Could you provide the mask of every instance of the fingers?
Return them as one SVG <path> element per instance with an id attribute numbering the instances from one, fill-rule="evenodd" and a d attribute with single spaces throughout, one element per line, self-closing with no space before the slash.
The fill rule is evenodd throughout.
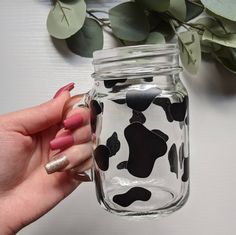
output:
<path id="1" fill-rule="evenodd" d="M 81 127 L 73 131 L 69 130 L 63 131 L 56 136 L 56 138 L 51 141 L 50 142 L 50 147 L 53 151 L 54 150 L 58 149 L 63 150 L 73 145 L 76 145 L 91 141 L 92 136 L 91 132 L 91 128 L 89 124 L 86 125 Z"/>
<path id="2" fill-rule="evenodd" d="M 77 108 L 69 111 L 66 116 L 63 122 L 63 124 L 64 128 L 59 131 L 54 139 L 50 142 L 50 146 L 52 150 L 61 149 L 65 149 L 73 145 L 74 144 L 80 144 L 91 140 L 91 134 L 90 117 L 90 113 L 88 108 Z"/>
<path id="3" fill-rule="evenodd" d="M 93 148 L 91 127 L 90 124 L 90 113 L 89 109 L 85 107 L 81 108 L 78 107 L 74 109 L 66 109 L 66 113 L 64 113 L 64 121 L 62 122 L 63 128 L 59 131 L 54 139 L 50 143 L 50 148 L 53 150 L 60 150 L 60 152 L 51 159 L 48 164 L 45 165 L 45 168 L 48 174 L 60 171 L 67 171 L 73 169 L 71 172 L 74 174 L 77 173 L 81 173 L 91 168 L 93 162 L 92 157 Z"/>
<path id="4" fill-rule="evenodd" d="M 83 108 L 79 108 L 73 109 L 67 113 L 65 120 L 64 119 L 63 124 L 64 128 L 72 130 L 84 125 L 88 124 L 90 121 L 90 112 L 88 108 L 84 107 Z"/>
<path id="5" fill-rule="evenodd" d="M 92 154 L 93 150 L 91 141 L 87 143 L 78 145 L 75 145 L 61 152 L 53 157 L 50 162 L 45 165 L 45 168 L 48 174 L 49 174 L 60 171 L 66 171 L 71 169 L 76 168 L 77 171 L 82 172 L 91 168 L 92 164 Z"/>

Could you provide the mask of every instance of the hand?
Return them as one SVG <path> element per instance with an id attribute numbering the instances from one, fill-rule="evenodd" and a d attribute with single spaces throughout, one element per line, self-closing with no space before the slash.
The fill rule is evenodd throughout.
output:
<path id="1" fill-rule="evenodd" d="M 28 109 L 0 116 L 0 234 L 9 235 L 15 233 L 47 212 L 59 202 L 73 191 L 81 182 L 75 178 L 75 173 L 67 170 L 76 167 L 78 171 L 82 172 L 90 168 L 92 164 L 91 157 L 92 153 L 91 130 L 89 122 L 89 112 L 86 108 L 74 109 L 69 112 L 64 123 L 67 128 L 61 128 L 62 124 L 62 112 L 65 102 L 70 98 L 69 89 L 62 89 L 59 96 L 41 105 Z M 47 166 L 47 173 L 44 166 L 51 160 Z"/>

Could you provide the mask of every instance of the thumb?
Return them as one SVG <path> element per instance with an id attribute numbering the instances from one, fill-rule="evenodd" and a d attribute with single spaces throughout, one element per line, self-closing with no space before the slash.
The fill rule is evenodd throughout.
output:
<path id="1" fill-rule="evenodd" d="M 22 110 L 5 115 L 6 119 L 6 124 L 10 126 L 11 130 L 17 131 L 26 135 L 31 135 L 46 129 L 60 122 L 62 118 L 62 113 L 65 102 L 71 97 L 69 91 L 64 91 L 59 96 L 54 99 L 50 100 L 47 102 L 34 107 Z"/>

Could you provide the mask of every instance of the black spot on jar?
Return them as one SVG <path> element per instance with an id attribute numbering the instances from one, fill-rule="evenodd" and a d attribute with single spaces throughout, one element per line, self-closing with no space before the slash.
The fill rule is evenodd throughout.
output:
<path id="1" fill-rule="evenodd" d="M 109 158 L 115 155 L 120 149 L 120 142 L 118 138 L 118 136 L 116 132 L 115 132 L 107 139 L 106 144 L 107 145 L 100 145 L 95 149 L 94 154 L 95 160 L 99 168 L 104 171 L 107 171 L 109 167 Z"/>
<path id="2" fill-rule="evenodd" d="M 118 140 L 118 136 L 116 132 L 114 132 L 111 137 L 107 139 L 106 146 L 109 148 L 110 152 L 110 157 L 116 155 L 117 151 L 118 152 L 120 148 L 120 141 Z"/>
<path id="3" fill-rule="evenodd" d="M 189 116 L 188 111 L 185 119 L 185 124 L 188 125 L 189 125 Z"/>
<path id="4" fill-rule="evenodd" d="M 126 104 L 126 100 L 124 99 L 114 99 L 110 100 L 118 104 Z"/>
<path id="5" fill-rule="evenodd" d="M 153 77 L 147 77 L 142 79 L 146 82 L 152 82 L 153 81 Z"/>
<path id="6" fill-rule="evenodd" d="M 175 144 L 173 144 L 170 149 L 168 154 L 168 158 L 170 166 L 170 171 L 176 174 L 177 179 L 178 177 L 178 158 L 177 149 Z"/>
<path id="7" fill-rule="evenodd" d="M 174 120 L 176 121 L 180 121 L 180 122 L 184 121 L 188 105 L 188 98 L 186 95 L 183 99 L 183 102 L 178 103 L 174 103 L 172 104 L 170 110 L 171 108 L 171 113 Z"/>
<path id="8" fill-rule="evenodd" d="M 93 133 L 95 133 L 97 124 L 97 118 L 103 111 L 103 103 L 99 104 L 98 101 L 94 100 L 93 99 L 90 103 L 90 108 L 91 124 L 91 128 Z"/>
<path id="9" fill-rule="evenodd" d="M 117 83 L 122 83 L 126 82 L 127 79 L 115 79 L 113 80 L 106 80 L 104 81 L 104 85 L 106 88 L 110 88 L 114 87 Z"/>
<path id="10" fill-rule="evenodd" d="M 131 122 L 129 123 L 138 122 L 139 122 L 143 124 L 146 122 L 146 119 L 143 113 L 135 110 L 133 110 L 133 115 L 129 121 Z"/>
<path id="11" fill-rule="evenodd" d="M 148 190 L 144 188 L 140 187 L 133 187 L 125 193 L 124 194 L 120 194 L 116 195 L 113 197 L 113 201 L 117 204 L 123 207 L 127 207 L 129 206 L 136 201 L 148 201 L 151 197 L 151 192 Z"/>
<path id="12" fill-rule="evenodd" d="M 91 100 L 90 104 L 90 108 L 91 108 L 93 113 L 95 114 L 93 115 L 98 115 L 102 113 L 103 111 L 103 104 L 99 104 L 98 101 L 94 100 Z"/>
<path id="13" fill-rule="evenodd" d="M 167 119 L 169 122 L 173 122 L 173 116 L 172 118 L 170 107 L 171 103 L 169 99 L 170 98 L 155 98 L 153 102 L 155 104 L 162 107 L 166 114 Z"/>
<path id="14" fill-rule="evenodd" d="M 140 123 L 136 122 L 131 124 L 125 128 L 124 134 L 129 146 L 129 158 L 127 164 L 127 169 L 129 173 L 136 177 L 144 178 L 148 177 L 151 173 L 156 159 L 162 156 L 166 153 L 167 149 L 167 145 L 163 138 L 149 130 Z"/>
<path id="15" fill-rule="evenodd" d="M 184 143 L 182 143 L 179 149 L 179 157 L 180 167 L 182 170 L 183 166 L 184 154 Z"/>
<path id="16" fill-rule="evenodd" d="M 155 97 L 160 94 L 160 90 L 157 88 L 150 88 L 152 89 L 142 90 L 129 90 L 126 94 L 126 100 L 127 106 L 134 110 L 139 111 L 141 112 L 146 110 L 150 105 Z"/>
<path id="17" fill-rule="evenodd" d="M 128 161 L 122 161 L 124 162 L 120 162 L 117 166 L 117 169 L 122 170 L 123 169 L 127 169 L 127 165 Z"/>
<path id="18" fill-rule="evenodd" d="M 159 98 L 161 97 L 155 98 L 156 99 L 152 102 L 155 104 L 162 107 L 166 114 L 167 120 L 170 122 L 176 121 L 183 122 L 185 118 L 188 106 L 188 98 L 186 95 L 183 99 L 183 101 L 179 103 L 174 103 L 172 104 L 169 99 L 170 98 Z"/>
<path id="19" fill-rule="evenodd" d="M 95 150 L 94 153 L 94 157 L 97 164 L 100 169 L 104 171 L 107 171 L 109 167 L 109 163 L 110 151 L 107 147 L 108 146 L 103 145 L 99 145 Z"/>
<path id="20" fill-rule="evenodd" d="M 183 182 L 187 182 L 189 178 L 189 156 L 188 158 L 184 158 L 184 167 L 183 171 L 182 180 Z"/>

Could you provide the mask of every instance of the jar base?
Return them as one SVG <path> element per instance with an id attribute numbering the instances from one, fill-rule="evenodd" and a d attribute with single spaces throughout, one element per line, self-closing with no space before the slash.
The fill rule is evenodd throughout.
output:
<path id="1" fill-rule="evenodd" d="M 177 198 L 177 194 L 169 189 L 164 187 L 159 186 L 154 189 L 148 188 L 153 192 L 152 197 L 152 203 L 145 202 L 140 204 L 140 201 L 137 201 L 131 205 L 127 208 L 122 208 L 119 206 L 109 203 L 112 201 L 111 198 L 100 200 L 98 197 L 98 200 L 102 208 L 111 213 L 129 219 L 133 220 L 154 219 L 158 219 L 166 216 L 180 209 L 187 202 L 189 194 L 189 190 L 187 190 L 185 194 L 181 198 Z"/>

